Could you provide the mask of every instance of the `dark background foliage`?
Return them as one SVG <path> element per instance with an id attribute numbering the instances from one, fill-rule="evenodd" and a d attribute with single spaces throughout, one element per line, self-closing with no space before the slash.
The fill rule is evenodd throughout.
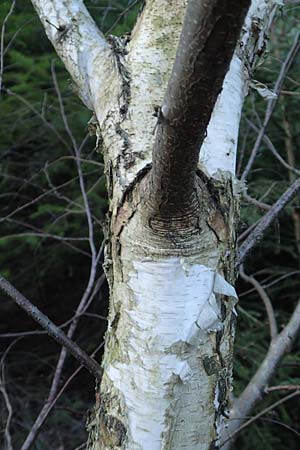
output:
<path id="1" fill-rule="evenodd" d="M 64 105 L 64 110 L 74 137 L 81 147 L 82 167 L 95 228 L 95 244 L 99 247 L 102 241 L 107 201 L 101 155 L 95 151 L 95 138 L 89 136 L 87 123 L 91 115 L 74 94 L 69 77 L 47 39 L 29 0 L 19 0 L 6 24 L 3 83 L 0 101 L 0 271 L 57 324 L 62 324 L 72 317 L 88 280 L 90 261 L 90 250 L 87 240 L 75 240 L 88 237 L 88 227 L 70 138 L 63 122 L 53 76 L 55 71 Z M 17 335 L 37 329 L 37 325 L 0 292 L 0 326 L 1 376 L 11 403 L 13 415 L 10 427 L 14 448 L 20 448 L 47 395 L 60 348 L 43 334 Z M 299 296 L 300 226 L 300 205 L 298 197 L 287 207 L 245 264 L 245 272 L 254 275 L 266 289 L 273 303 L 280 328 L 286 323 Z M 73 450 L 86 440 L 85 422 L 87 409 L 94 404 L 94 385 L 91 376 L 82 370 L 70 384 L 47 420 L 34 446 L 36 450 L 58 449 Z M 241 391 L 255 371 L 268 348 L 269 332 L 265 309 L 256 291 L 244 281 L 238 280 L 240 300 L 234 374 L 236 395 Z M 283 89 L 266 132 L 282 157 L 294 167 L 299 167 L 300 124 L 298 116 L 300 93 L 299 65 L 300 57 L 298 53 L 284 82 Z M 300 440 L 298 396 L 256 421 L 243 432 L 236 445 L 240 449 L 298 449 Z M 266 56 L 254 77 L 272 90 L 283 61 L 293 41 L 299 22 L 300 6 L 290 5 L 279 13 L 272 30 Z M 248 192 L 250 196 L 271 205 L 297 176 L 282 166 L 263 142 L 248 180 Z M 85 2 L 96 21 L 106 34 L 122 34 L 131 30 L 142 0 L 95 0 Z M 104 334 L 108 292 L 107 286 L 104 282 L 88 311 L 80 320 L 75 339 L 87 352 L 93 351 Z M 249 120 L 259 128 L 264 116 L 267 101 L 250 88 L 242 119 L 240 139 L 239 174 L 243 171 L 256 137 Z M 299 339 L 293 352 L 283 360 L 273 384 L 300 384 Z M 264 214 L 262 210 L 243 198 L 239 231 L 241 235 Z M 4 435 L 7 417 L 7 406 L 0 400 L 0 442 Z M 282 392 L 268 394 L 256 410 L 261 410 L 284 396 Z M 62 386 L 78 365 L 69 356 L 63 373 Z M 11 5 L 11 1 L 2 1 L 0 7 L 0 27 Z M 99 276 L 103 273 L 99 263 Z M 101 360 L 101 350 L 96 358 Z"/>

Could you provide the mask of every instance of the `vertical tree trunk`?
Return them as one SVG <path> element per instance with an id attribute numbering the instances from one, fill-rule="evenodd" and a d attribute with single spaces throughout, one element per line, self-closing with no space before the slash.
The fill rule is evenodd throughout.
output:
<path id="1" fill-rule="evenodd" d="M 234 178 L 238 130 L 243 100 L 255 56 L 264 46 L 263 31 L 267 25 L 263 21 L 266 11 L 272 16 L 273 2 L 265 3 L 264 8 L 256 1 L 249 12 L 242 40 L 244 48 L 238 47 L 225 81 L 223 91 L 217 103 L 201 153 L 196 186 L 196 203 L 181 216 L 170 221 L 152 219 L 146 201 L 152 150 L 157 119 L 153 114 L 155 105 L 161 104 L 174 59 L 184 14 L 184 2 L 177 1 L 171 9 L 159 2 L 148 2 L 134 31 L 128 50 L 124 46 L 118 57 L 119 72 L 123 80 L 122 91 L 118 96 L 119 104 L 101 125 L 102 138 L 107 152 L 107 170 L 111 194 L 109 244 L 106 264 L 111 293 L 109 325 L 106 337 L 106 349 L 103 363 L 104 373 L 94 413 L 89 423 L 89 450 L 127 449 L 132 450 L 205 450 L 217 448 L 221 431 L 228 416 L 231 381 L 232 355 L 236 313 L 234 307 L 237 300 L 234 288 L 235 227 L 238 216 L 239 185 Z M 253 36 L 254 17 L 258 28 Z"/>
<path id="2" fill-rule="evenodd" d="M 103 364 L 104 374 L 95 416 L 91 424 L 95 426 L 88 449 L 185 449 L 211 448 L 212 443 L 218 439 L 218 431 L 222 417 L 226 413 L 231 372 L 231 359 L 234 317 L 235 291 L 229 282 L 233 282 L 234 226 L 232 222 L 235 205 L 231 195 L 231 181 L 227 182 L 224 194 L 220 195 L 216 187 L 205 178 L 198 178 L 198 190 L 200 208 L 185 222 L 172 223 L 169 230 L 165 229 L 158 235 L 147 221 L 147 212 L 141 207 L 142 201 L 140 194 L 142 181 L 130 194 L 130 205 L 127 199 L 118 215 L 124 213 L 128 218 L 125 224 L 122 219 L 121 230 L 117 219 L 112 240 L 113 280 L 111 291 L 110 325 L 106 338 L 106 352 Z"/>
<path id="3" fill-rule="evenodd" d="M 235 226 L 238 215 L 239 186 L 234 177 L 238 130 L 243 100 L 256 55 L 262 53 L 265 45 L 266 17 L 271 18 L 276 0 L 253 0 L 238 45 L 207 131 L 207 137 L 202 146 L 196 175 L 196 159 L 212 109 L 226 73 L 249 1 L 241 0 L 237 5 L 233 0 L 204 2 L 187 2 L 183 0 L 148 0 L 129 40 L 111 37 L 107 44 L 80 0 L 32 0 L 45 26 L 47 33 L 78 86 L 81 98 L 95 113 L 98 122 L 97 133 L 104 154 L 110 203 L 107 252 L 105 265 L 110 287 L 110 312 L 103 365 L 104 373 L 97 395 L 96 407 L 89 422 L 88 450 L 211 450 L 218 447 L 219 438 L 228 416 L 228 399 L 230 390 L 236 295 L 234 288 Z M 200 22 L 190 14 L 189 22 L 184 21 L 185 11 L 190 7 L 202 14 Z M 155 206 L 148 194 L 153 186 L 160 197 Z M 183 22 L 184 29 L 174 67 L 172 71 Z M 185 172 L 180 170 L 181 163 L 185 165 L 185 149 L 189 167 Z M 179 108 L 186 100 L 190 108 L 187 114 Z M 187 44 L 193 49 L 189 56 L 186 52 Z M 188 173 L 193 177 L 190 183 L 184 175 Z M 151 172 L 153 147 L 155 161 Z M 170 173 L 176 173 L 176 180 L 170 178 Z M 176 193 L 172 198 L 171 185 Z M 190 142 L 182 138 L 186 133 Z M 49 17 L 55 26 L 49 26 Z"/>

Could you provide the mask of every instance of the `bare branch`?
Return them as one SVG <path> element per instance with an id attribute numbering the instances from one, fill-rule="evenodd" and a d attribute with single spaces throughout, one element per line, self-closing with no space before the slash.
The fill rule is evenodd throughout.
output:
<path id="1" fill-rule="evenodd" d="M 64 107 L 62 96 L 58 84 L 53 61 L 51 68 L 53 81 L 59 102 L 60 110 L 64 125 L 73 147 L 74 159 L 76 163 L 80 188 L 83 200 L 83 208 L 87 218 L 88 226 L 88 239 L 92 254 L 89 279 L 86 287 L 67 333 L 67 338 L 72 339 L 80 317 L 87 309 L 101 283 L 101 278 L 93 289 L 100 257 L 103 250 L 104 244 L 103 242 L 97 254 L 94 238 L 93 218 L 88 199 L 88 194 L 86 190 L 81 163 L 80 153 L 83 143 L 79 147 L 76 141 L 68 122 Z M 42 425 L 49 412 L 48 405 L 53 402 L 57 394 L 62 373 L 67 354 L 65 346 L 60 353 L 51 385 L 48 397 L 47 402 L 43 407 L 37 417 L 29 434 L 24 442 L 21 450 L 29 450 L 40 431 Z M 50 191 L 72 204 L 77 204 L 63 195 L 57 193 L 57 188 L 53 186 L 45 165 L 45 172 L 48 182 L 51 187 Z"/>
<path id="2" fill-rule="evenodd" d="M 277 368 L 285 354 L 289 352 L 293 343 L 300 331 L 300 301 L 299 301 L 288 323 L 280 334 L 274 339 L 271 342 L 268 352 L 257 371 L 250 381 L 245 389 L 239 397 L 234 402 L 230 416 L 230 422 L 228 428 L 224 432 L 224 438 L 222 441 L 222 446 L 230 440 L 242 429 L 250 423 L 246 422 L 242 425 L 246 416 L 250 413 L 263 396 L 268 385 L 275 373 Z M 295 392 L 290 396 L 299 395 L 300 392 Z M 254 420 L 262 414 L 261 412 Z M 268 411 L 264 410 L 263 414 Z"/>
<path id="3" fill-rule="evenodd" d="M 40 412 L 40 413 L 35 422 L 29 433 L 20 450 L 28 450 L 31 448 L 37 437 L 41 428 L 57 402 L 67 387 L 70 383 L 76 376 L 84 366 L 80 365 L 71 375 L 66 381 L 62 387 L 52 398 L 48 397 Z M 101 347 L 103 346 L 104 342 L 101 343 L 96 349 L 90 356 L 90 358 L 93 358 Z"/>
<path id="4" fill-rule="evenodd" d="M 182 32 L 176 58 L 162 107 L 158 114 L 158 123 L 156 140 L 153 153 L 153 166 L 151 171 L 150 188 L 151 193 L 150 204 L 162 214 L 173 215 L 180 210 L 191 207 L 199 152 L 215 102 L 222 88 L 222 84 L 233 54 L 250 1 L 246 0 L 238 2 L 231 0 L 222 1 L 216 0 L 208 2 L 196 0 L 191 0 L 188 4 Z"/>
<path id="5" fill-rule="evenodd" d="M 242 175 L 241 179 L 244 180 L 246 179 L 253 164 L 262 141 L 267 127 L 277 102 L 278 96 L 280 93 L 283 82 L 288 71 L 299 49 L 300 45 L 300 33 L 298 32 L 295 37 L 291 48 L 286 58 L 281 67 L 281 69 L 275 84 L 274 91 L 277 95 L 277 97 L 269 100 L 268 101 L 264 119 L 262 128 L 261 128 L 254 145 L 249 159 Z"/>
<path id="6" fill-rule="evenodd" d="M 54 63 L 52 60 L 51 69 L 52 77 L 59 102 L 61 114 L 65 128 L 67 132 L 72 143 L 74 152 L 76 157 L 76 163 L 79 180 L 80 187 L 84 205 L 88 224 L 89 236 L 89 241 L 93 262 L 96 258 L 96 250 L 94 240 L 94 233 L 92 217 L 84 181 L 81 163 L 80 158 L 80 154 L 79 149 L 74 136 L 68 122 L 67 115 L 66 117 L 64 106 L 55 71 Z"/>
<path id="7" fill-rule="evenodd" d="M 14 92 L 9 89 L 5 89 L 5 91 L 8 95 L 12 95 L 19 99 L 21 102 L 27 106 L 29 110 L 30 110 L 40 118 L 46 127 L 48 127 L 57 137 L 67 149 L 71 149 L 69 145 L 53 125 L 52 123 L 48 122 L 42 114 L 25 98 L 21 95 L 18 94 Z"/>
<path id="8" fill-rule="evenodd" d="M 274 311 L 271 300 L 270 299 L 266 292 L 263 288 L 261 284 L 252 276 L 247 275 L 244 271 L 243 265 L 241 265 L 240 268 L 240 274 L 243 279 L 254 286 L 255 290 L 257 291 L 263 302 L 266 310 L 267 315 L 270 328 L 270 332 L 271 340 L 275 339 L 278 333 L 277 323 L 276 320 Z"/>
<path id="9" fill-rule="evenodd" d="M 0 288 L 11 298 L 31 317 L 45 329 L 49 335 L 70 352 L 85 368 L 99 380 L 101 379 L 101 369 L 97 362 L 92 359 L 74 342 L 60 329 L 50 321 L 50 319 L 45 315 L 16 289 L 4 278 L 0 275 Z"/>
<path id="10" fill-rule="evenodd" d="M 59 328 L 63 328 L 70 324 L 74 321 L 83 316 L 88 316 L 98 318 L 98 319 L 107 321 L 107 318 L 101 315 L 92 313 L 88 313 L 86 312 L 95 296 L 99 291 L 103 283 L 106 278 L 104 272 L 99 278 L 89 298 L 89 299 L 81 313 L 75 315 L 62 324 L 57 326 Z M 0 333 L 0 338 L 23 337 L 37 335 L 47 334 L 47 331 L 36 330 L 31 331 L 27 331 L 12 333 Z"/>
<path id="11" fill-rule="evenodd" d="M 15 0 L 13 0 L 10 8 L 4 19 L 1 29 L 0 48 L 0 94 L 1 96 L 2 85 L 4 66 L 4 58 L 5 50 L 4 46 L 5 30 L 6 24 L 9 18 L 12 14 L 15 6 Z"/>
<path id="12" fill-rule="evenodd" d="M 225 445 L 229 443 L 229 441 L 230 441 L 235 438 L 238 433 L 247 427 L 261 417 L 274 409 L 278 406 L 287 401 L 299 395 L 300 395 L 300 391 L 297 391 L 290 394 L 274 403 L 246 421 L 234 431 L 220 444 L 219 448 L 223 448 L 223 450 L 228 449 L 228 446 Z M 242 418 L 244 419 L 244 420 L 248 418 L 248 416 L 246 416 Z"/>
<path id="13" fill-rule="evenodd" d="M 63 347 L 60 353 L 51 385 L 49 394 L 46 403 L 41 410 L 37 417 L 29 434 L 23 444 L 21 450 L 29 450 L 40 431 L 43 423 L 48 414 L 48 409 L 47 404 L 51 404 L 58 394 L 59 384 L 63 368 L 67 354 L 65 346 Z M 85 312 L 105 277 L 100 277 L 92 292 L 92 290 L 95 280 L 97 267 L 104 248 L 104 241 L 103 241 L 97 255 L 95 260 L 92 258 L 90 269 L 90 274 L 88 282 L 79 304 L 76 310 L 75 316 L 71 320 L 71 324 L 67 333 L 68 338 L 71 339 L 77 327 L 80 316 Z"/>
<path id="14" fill-rule="evenodd" d="M 271 386 L 266 388 L 265 391 L 267 393 L 271 392 L 284 390 L 289 391 L 299 390 L 300 392 L 300 385 L 278 385 L 276 386 Z"/>
<path id="15" fill-rule="evenodd" d="M 39 201 L 46 196 L 50 194 L 54 193 L 59 189 L 61 189 L 69 185 L 79 178 L 78 176 L 75 177 L 70 179 L 58 186 L 53 187 L 53 188 L 47 191 L 43 190 L 43 192 L 39 195 L 26 203 L 20 206 L 5 216 L 4 217 L 0 217 L 0 223 L 5 221 L 9 219 L 16 214 L 25 209 L 31 206 Z M 7 178 L 17 178 L 15 177 L 11 176 L 7 176 Z M 80 204 L 75 203 L 78 208 Z M 84 209 L 81 204 L 80 208 Z M 1 173 L 1 176 L 6 175 Z M 94 171 L 92 172 L 88 172 L 90 173 L 94 173 Z"/>
<path id="16" fill-rule="evenodd" d="M 280 163 L 287 169 L 299 176 L 300 174 L 300 170 L 297 169 L 289 164 L 284 160 L 276 149 L 272 142 L 267 135 L 263 135 L 263 141 L 264 141 L 268 148 Z M 258 133 L 259 133 L 259 129 L 257 128 L 253 122 L 246 118 L 246 120 L 249 125 L 252 129 Z"/>
<path id="17" fill-rule="evenodd" d="M 43 24 L 47 35 L 66 67 L 77 87 L 79 96 L 88 108 L 94 110 L 97 103 L 100 108 L 99 101 L 102 107 L 104 106 L 103 101 L 102 90 L 105 83 L 112 82 L 112 80 L 117 78 L 114 68 L 114 62 L 112 50 L 90 15 L 88 11 L 81 0 L 31 0 Z"/>
<path id="18" fill-rule="evenodd" d="M 263 217 L 248 237 L 240 247 L 237 258 L 237 266 L 243 263 L 243 262 L 250 251 L 258 242 L 264 234 L 268 228 L 281 212 L 287 204 L 295 195 L 300 189 L 300 179 L 297 179 L 282 195 L 276 202 L 272 207 Z"/>
<path id="19" fill-rule="evenodd" d="M 243 191 L 243 196 L 248 202 L 253 204 L 259 208 L 263 210 L 267 210 L 267 211 L 271 209 L 271 205 L 267 204 L 256 199 L 252 197 L 245 191 L 244 193 Z"/>
<path id="20" fill-rule="evenodd" d="M 13 450 L 13 448 L 10 430 L 11 420 L 12 422 L 13 411 L 9 396 L 7 392 L 5 379 L 4 364 L 5 359 L 7 355 L 13 346 L 19 341 L 20 337 L 12 342 L 5 351 L 0 361 L 0 372 L 1 370 L 0 379 L 0 392 L 3 396 L 8 413 L 8 414 L 5 426 L 4 435 L 7 445 L 7 450 Z"/>

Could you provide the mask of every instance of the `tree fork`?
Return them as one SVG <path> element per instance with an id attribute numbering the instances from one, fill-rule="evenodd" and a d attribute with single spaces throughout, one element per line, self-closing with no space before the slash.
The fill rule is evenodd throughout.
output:
<path id="1" fill-rule="evenodd" d="M 216 0 L 208 2 L 191 0 L 188 4 L 175 62 L 162 106 L 159 112 L 157 134 L 153 152 L 153 163 L 149 186 L 151 204 L 163 215 L 171 216 L 191 206 L 195 185 L 195 177 L 198 163 L 200 148 L 203 142 L 214 105 L 222 89 L 224 78 L 228 70 L 246 14 L 250 5 L 250 0 L 245 0 L 238 2 L 234 0 Z"/>

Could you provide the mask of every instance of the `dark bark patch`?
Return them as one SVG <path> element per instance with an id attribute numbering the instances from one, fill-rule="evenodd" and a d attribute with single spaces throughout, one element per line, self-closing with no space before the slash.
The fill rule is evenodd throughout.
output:
<path id="1" fill-rule="evenodd" d="M 118 418 L 108 413 L 108 409 L 107 405 L 111 400 L 108 395 L 103 395 L 100 401 L 99 414 L 99 418 L 100 440 L 107 448 L 114 449 L 121 447 L 125 441 L 127 436 L 127 429 L 122 421 Z"/>
<path id="2" fill-rule="evenodd" d="M 220 373 L 221 369 L 221 367 L 219 363 L 216 359 L 216 357 L 212 356 L 205 355 L 202 360 L 203 366 L 205 371 L 208 376 L 217 375 Z"/>

